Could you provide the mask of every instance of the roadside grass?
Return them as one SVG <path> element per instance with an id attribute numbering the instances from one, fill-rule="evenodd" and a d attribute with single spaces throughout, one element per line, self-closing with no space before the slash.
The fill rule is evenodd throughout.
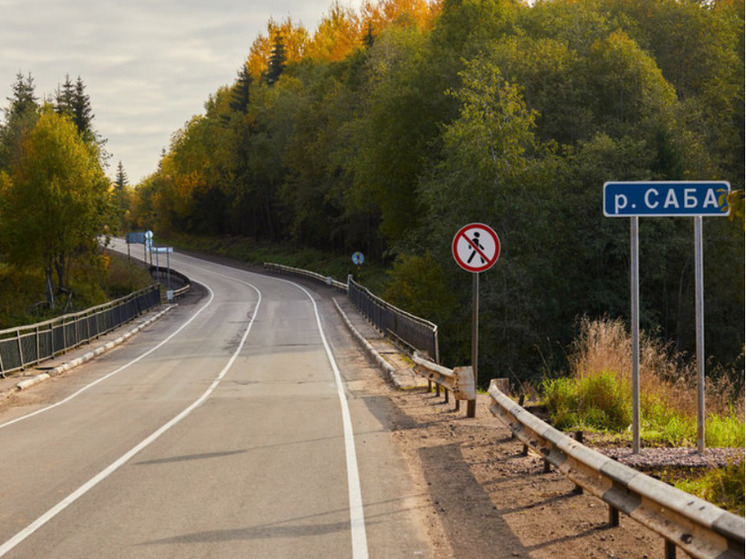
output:
<path id="1" fill-rule="evenodd" d="M 739 462 L 731 463 L 726 468 L 709 470 L 703 473 L 691 471 L 687 473 L 686 477 L 678 476 L 673 472 L 671 480 L 677 488 L 708 501 L 724 509 L 744 517 L 745 512 L 744 499 L 745 501 L 744 481 L 746 474 L 743 459 Z"/>
<path id="2" fill-rule="evenodd" d="M 541 390 L 551 423 L 559 429 L 584 431 L 602 434 L 606 443 L 628 444 L 631 440 L 631 409 L 632 395 L 630 339 L 621 320 L 583 318 L 580 323 L 580 333 L 574 344 L 569 358 L 570 377 L 543 380 Z M 640 357 L 640 436 L 646 446 L 695 447 L 697 442 L 697 393 L 695 364 L 672 352 L 668 346 L 650 336 L 641 336 Z M 739 373 L 719 371 L 707 379 L 705 390 L 706 395 L 705 446 L 712 448 L 745 448 L 744 395 L 741 387 L 733 381 Z M 670 472 L 662 474 L 663 479 L 729 510 L 743 514 L 744 484 L 743 460 L 726 468 L 692 472 L 683 475 Z"/>
<path id="3" fill-rule="evenodd" d="M 593 430 L 616 434 L 622 439 L 631 437 L 628 431 L 631 420 L 631 343 L 623 322 L 619 320 L 583 318 L 580 322 L 580 334 L 574 343 L 569 357 L 570 377 L 544 380 L 541 387 L 552 422 L 560 428 Z M 695 364 L 672 352 L 662 341 L 643 334 L 641 338 L 640 360 L 641 434 L 649 445 L 696 446 L 697 428 L 696 422 L 697 396 Z M 744 396 L 732 380 L 738 373 L 725 374 L 721 372 L 706 381 L 706 445 L 714 447 L 744 447 Z"/>

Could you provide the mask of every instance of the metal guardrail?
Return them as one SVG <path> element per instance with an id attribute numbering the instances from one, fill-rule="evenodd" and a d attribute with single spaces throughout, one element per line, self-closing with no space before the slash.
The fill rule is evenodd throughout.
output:
<path id="1" fill-rule="evenodd" d="M 744 519 L 696 497 L 668 485 L 588 448 L 542 421 L 514 402 L 497 387 L 502 379 L 492 379 L 489 391 L 492 401 L 491 412 L 505 423 L 517 437 L 580 487 L 587 490 L 607 503 L 610 508 L 610 523 L 617 525 L 619 510 L 665 538 L 667 559 L 675 558 L 677 546 L 694 557 L 705 559 L 744 558 Z M 279 265 L 265 263 L 266 269 L 308 278 L 348 291 L 349 299 L 382 330 L 392 332 L 385 319 L 375 320 L 377 314 L 384 315 L 386 308 L 397 311 L 433 334 L 435 340 L 433 352 L 437 357 L 437 326 L 393 307 L 349 278 L 347 285 L 315 273 Z M 476 398 L 473 374 L 470 367 L 449 369 L 429 360 L 414 352 L 415 371 L 444 388 L 453 392 L 456 400 Z"/>
<path id="2" fill-rule="evenodd" d="M 390 304 L 372 293 L 349 277 L 348 282 L 348 298 L 379 330 L 404 342 L 415 350 L 426 353 L 435 363 L 439 362 L 438 329 L 436 324 L 406 312 Z"/>
<path id="3" fill-rule="evenodd" d="M 319 282 L 346 292 L 348 288 L 346 284 L 338 281 L 329 276 L 324 276 L 318 273 L 291 267 L 278 264 L 265 262 L 263 265 L 266 270 L 310 279 Z"/>
<path id="4" fill-rule="evenodd" d="M 167 283 L 169 280 L 174 280 L 183 286 L 182 287 L 172 290 L 172 297 L 174 300 L 186 294 L 191 288 L 191 282 L 187 276 L 173 269 L 166 269 L 162 267 L 150 266 L 150 273 L 156 280 L 163 283 L 164 278 Z"/>
<path id="5" fill-rule="evenodd" d="M 542 421 L 514 402 L 498 388 L 498 381 L 494 378 L 490 386 L 491 412 L 505 423 L 518 438 L 575 483 L 609 504 L 611 524 L 618 524 L 618 510 L 666 538 L 666 558 L 675 558 L 676 546 L 696 558 L 744 558 L 745 519 L 668 485 L 586 447 Z"/>
<path id="6" fill-rule="evenodd" d="M 452 370 L 423 358 L 416 351 L 412 356 L 412 361 L 415 363 L 414 372 L 428 379 L 428 389 L 432 390 L 432 383 L 436 384 L 436 394 L 440 396 L 440 391 L 441 387 L 446 390 L 445 397 L 445 401 L 448 402 L 448 394 L 450 390 L 457 401 L 458 406 L 458 400 L 476 401 L 476 389 L 472 367 L 458 367 Z"/>
<path id="7" fill-rule="evenodd" d="M 17 328 L 0 330 L 0 375 L 34 365 L 98 337 L 127 322 L 160 303 L 160 294 L 158 285 L 153 285 L 122 298 L 76 313 L 69 314 L 50 320 Z"/>

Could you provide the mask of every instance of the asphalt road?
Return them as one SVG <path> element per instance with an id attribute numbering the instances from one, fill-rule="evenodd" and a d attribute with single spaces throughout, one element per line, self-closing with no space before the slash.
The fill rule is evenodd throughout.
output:
<path id="1" fill-rule="evenodd" d="M 385 423 L 386 402 L 366 394 L 364 373 L 371 374 L 326 296 L 293 282 L 211 263 L 176 253 L 171 255 L 171 266 L 190 277 L 204 297 L 193 296 L 122 346 L 65 376 L 35 387 L 23 401 L 0 411 L 0 558 L 188 558 L 192 557 L 301 558 L 432 557 L 423 530 L 416 492 Z"/>

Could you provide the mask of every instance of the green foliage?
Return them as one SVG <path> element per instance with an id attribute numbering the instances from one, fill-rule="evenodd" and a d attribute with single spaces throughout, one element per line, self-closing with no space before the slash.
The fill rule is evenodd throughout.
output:
<path id="1" fill-rule="evenodd" d="M 732 463 L 725 468 L 712 470 L 708 470 L 704 475 L 680 480 L 675 483 L 676 487 L 691 494 L 695 495 L 737 515 L 744 516 L 745 479 L 744 460 L 740 460 Z"/>
<path id="2" fill-rule="evenodd" d="M 98 162 L 98 152 L 94 145 L 85 143 L 71 121 L 47 108 L 42 113 L 37 123 L 24 139 L 20 157 L 0 179 L 0 229 L 8 261 L 19 266 L 43 268 L 46 278 L 48 304 L 53 309 L 55 293 L 52 284 L 54 273 L 57 293 L 69 291 L 69 268 L 74 258 L 84 253 L 90 254 L 97 246 L 96 237 L 103 232 L 106 209 L 108 183 Z"/>
<path id="3" fill-rule="evenodd" d="M 358 17 L 351 11 L 334 10 L 312 39 L 289 20 L 281 26 L 270 22 L 268 36 L 259 39 L 231 88 L 222 88 L 206 102 L 205 113 L 178 131 L 158 170 L 137 188 L 130 214 L 137 227 L 201 235 L 246 236 L 263 243 L 288 243 L 342 254 L 362 249 L 369 261 L 394 267 L 389 294 L 438 318 L 444 363 L 457 366 L 469 360 L 470 283 L 451 260 L 450 243 L 457 228 L 473 220 L 488 223 L 499 232 L 503 250 L 496 267 L 481 276 L 480 378 L 507 376 L 522 380 L 539 377 L 541 369 L 562 368 L 576 316 L 628 316 L 629 236 L 625 221 L 606 219 L 599 208 L 605 180 L 729 180 L 735 192 L 744 189 L 744 2 L 693 2 L 674 0 L 556 0 L 530 4 L 511 0 L 450 0 L 430 5 L 431 17 L 414 4 L 382 2 L 368 12 L 393 15 L 389 20 Z M 646 220 L 641 229 L 641 313 L 643 327 L 671 341 L 678 351 L 694 352 L 692 234 L 689 220 Z M 744 242 L 742 222 L 711 219 L 705 225 L 708 350 L 716 363 L 738 369 L 744 344 Z M 423 274 L 420 258 L 427 258 L 438 273 Z M 426 293 L 417 283 L 442 284 Z"/>
<path id="4" fill-rule="evenodd" d="M 600 374 L 582 377 L 545 380 L 542 387 L 546 400 L 546 404 L 554 425 L 560 429 L 580 429 L 589 428 L 601 430 L 621 431 L 627 428 L 631 421 L 631 415 L 627 388 L 620 383 L 616 374 L 609 371 L 605 371 Z"/>

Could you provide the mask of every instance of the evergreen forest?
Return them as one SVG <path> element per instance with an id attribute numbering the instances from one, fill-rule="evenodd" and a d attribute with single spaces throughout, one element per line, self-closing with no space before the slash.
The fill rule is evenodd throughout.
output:
<path id="1" fill-rule="evenodd" d="M 508 377 L 518 381 L 561 369 L 581 317 L 629 317 L 629 220 L 603 217 L 602 192 L 604 181 L 729 180 L 731 217 L 704 219 L 706 346 L 712 365 L 743 373 L 744 329 L 744 0 L 538 0 L 530 4 L 516 0 L 371 0 L 356 11 L 335 2 L 312 33 L 291 20 L 268 22 L 266 33 L 256 38 L 231 83 L 208 97 L 204 111 L 174 133 L 156 171 L 130 192 L 128 227 L 209 237 L 243 237 L 343 254 L 359 251 L 390 270 L 385 299 L 440 326 L 442 362 L 450 367 L 470 362 L 471 277 L 452 260 L 451 241 L 461 225 L 482 221 L 497 230 L 502 245 L 500 261 L 480 278 L 480 378 Z M 669 342 L 672 353 L 694 353 L 694 264 L 692 219 L 647 218 L 640 225 L 641 320 L 643 328 Z"/>

